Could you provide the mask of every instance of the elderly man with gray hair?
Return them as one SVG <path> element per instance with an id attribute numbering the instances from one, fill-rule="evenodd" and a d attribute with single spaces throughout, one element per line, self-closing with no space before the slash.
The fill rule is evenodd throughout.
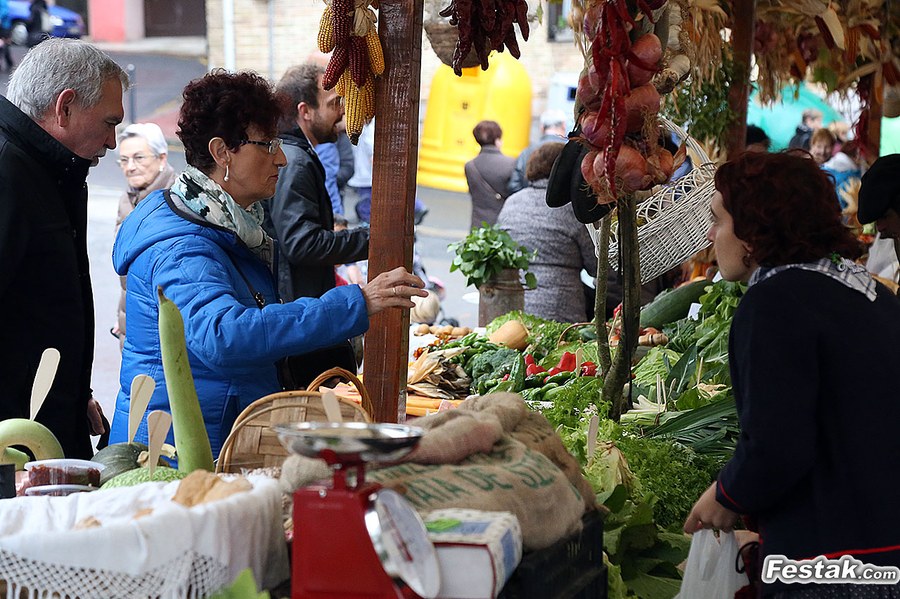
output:
<path id="1" fill-rule="evenodd" d="M 116 126 L 124 119 L 122 96 L 129 83 L 126 73 L 109 57 L 85 42 L 65 39 L 48 39 L 30 50 L 11 77 L 5 98 L 0 97 L 0 311 L 7 316 L 0 330 L 0 379 L 4 384 L 0 408 L 0 419 L 28 418 L 32 384 L 42 352 L 51 346 L 61 353 L 57 376 L 36 418 L 55 434 L 67 457 L 84 458 L 93 455 L 90 435 L 104 433 L 103 414 L 90 388 L 94 332 L 93 301 L 86 240 L 87 216 L 86 174 L 108 150 L 116 147 Z"/>
<path id="2" fill-rule="evenodd" d="M 540 123 L 543 134 L 539 140 L 522 151 L 516 161 L 515 167 L 507 185 L 508 196 L 528 186 L 529 181 L 526 175 L 526 165 L 531 154 L 542 145 L 549 142 L 565 142 L 567 137 L 567 118 L 565 113 L 558 109 L 547 109 L 540 116 Z"/>

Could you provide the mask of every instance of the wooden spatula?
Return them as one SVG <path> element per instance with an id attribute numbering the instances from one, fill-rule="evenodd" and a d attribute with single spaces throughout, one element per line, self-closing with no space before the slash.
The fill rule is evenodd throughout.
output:
<path id="1" fill-rule="evenodd" d="M 343 423 L 343 418 L 341 412 L 339 401 L 333 391 L 327 390 L 322 393 L 322 402 L 327 418 L 330 422 Z"/>
<path id="2" fill-rule="evenodd" d="M 54 348 L 47 348 L 43 352 L 36 372 L 31 394 L 30 407 L 30 419 L 33 420 L 39 411 L 51 388 L 56 374 L 60 359 L 60 352 Z"/>
<path id="3" fill-rule="evenodd" d="M 599 417 L 595 414 L 590 418 L 589 424 L 587 442 L 587 456 L 589 460 L 592 458 L 596 450 L 599 422 Z"/>
<path id="4" fill-rule="evenodd" d="M 159 460 L 161 453 L 161 449 L 171 426 L 172 420 L 170 413 L 159 410 L 155 410 L 148 415 L 148 421 L 149 439 L 148 448 L 149 460 L 148 464 L 151 481 L 156 466 Z"/>
<path id="5" fill-rule="evenodd" d="M 128 442 L 132 443 L 138 427 L 143 417 L 155 388 L 155 381 L 147 375 L 141 374 L 134 377 L 131 386 L 131 395 L 129 407 Z"/>

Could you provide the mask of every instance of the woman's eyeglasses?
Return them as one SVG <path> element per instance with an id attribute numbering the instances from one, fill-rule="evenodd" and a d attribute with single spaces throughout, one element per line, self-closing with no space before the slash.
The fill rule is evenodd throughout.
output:
<path id="1" fill-rule="evenodd" d="M 281 138 L 277 137 L 267 142 L 263 141 L 249 140 L 241 140 L 240 145 L 250 144 L 265 147 L 268 154 L 275 155 L 281 147 L 283 142 Z"/>
<path id="2" fill-rule="evenodd" d="M 132 160 L 136 165 L 143 166 L 147 164 L 157 156 L 154 155 L 137 154 L 133 156 L 123 156 L 116 160 L 118 165 L 123 168 L 127 166 Z"/>

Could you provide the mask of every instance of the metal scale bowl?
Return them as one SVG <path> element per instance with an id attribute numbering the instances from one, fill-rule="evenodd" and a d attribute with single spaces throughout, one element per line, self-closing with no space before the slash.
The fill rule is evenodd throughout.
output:
<path id="1" fill-rule="evenodd" d="M 365 467 L 368 463 L 396 461 L 412 451 L 424 433 L 422 429 L 405 425 L 378 423 L 340 423 L 311 422 L 275 425 L 273 428 L 288 451 L 307 457 L 323 459 L 333 470 L 331 485 L 324 483 L 305 486 L 294 492 L 294 532 L 292 566 L 292 599 L 323 598 L 363 599 L 432 598 L 438 595 L 440 579 L 436 554 L 420 517 L 405 499 L 395 491 L 365 481 Z"/>

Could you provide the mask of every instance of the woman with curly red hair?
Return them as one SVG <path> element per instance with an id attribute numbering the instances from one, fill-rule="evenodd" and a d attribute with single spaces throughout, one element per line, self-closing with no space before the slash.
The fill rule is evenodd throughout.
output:
<path id="1" fill-rule="evenodd" d="M 900 362 L 900 301 L 849 259 L 860 256 L 861 246 L 843 225 L 832 181 L 812 160 L 801 155 L 746 153 L 720 167 L 715 178 L 716 192 L 712 200 L 713 223 L 709 231 L 724 279 L 748 282 L 748 290 L 735 314 L 729 341 L 730 368 L 741 428 L 737 450 L 712 486 L 701 496 L 683 525 L 688 534 L 704 528 L 731 529 L 739 513 L 756 519 L 761 539 L 761 557 L 778 555 L 797 560 L 848 555 L 869 564 L 900 566 L 900 514 L 894 505 L 900 493 L 900 475 L 895 428 L 900 419 L 895 369 Z M 763 587 L 764 597 L 900 597 L 896 585 L 864 590 L 858 586 L 805 584 L 786 587 L 776 579 Z"/>
<path id="2" fill-rule="evenodd" d="M 109 442 L 126 442 L 132 380 L 137 373 L 153 376 L 157 384 L 148 409 L 170 410 L 161 361 L 156 291 L 159 286 L 183 313 L 189 359 L 213 453 L 217 455 L 238 414 L 252 401 L 281 389 L 275 365 L 280 358 L 328 347 L 367 331 L 370 315 L 390 307 L 413 308 L 410 296 L 426 296 L 421 279 L 400 268 L 378 275 L 364 289 L 354 284 L 336 288 L 319 297 L 280 303 L 272 267 L 277 261 L 277 247 L 261 226 L 265 214 L 258 202 L 274 195 L 280 168 L 287 164 L 276 129 L 283 108 L 268 81 L 253 73 L 230 73 L 218 69 L 186 86 L 178 126 L 188 166 L 167 192 L 154 191 L 122 222 L 112 254 L 116 271 L 127 278 L 127 331 L 120 374 L 121 386 Z M 146 417 L 140 425 L 135 440 L 147 443 Z"/>

